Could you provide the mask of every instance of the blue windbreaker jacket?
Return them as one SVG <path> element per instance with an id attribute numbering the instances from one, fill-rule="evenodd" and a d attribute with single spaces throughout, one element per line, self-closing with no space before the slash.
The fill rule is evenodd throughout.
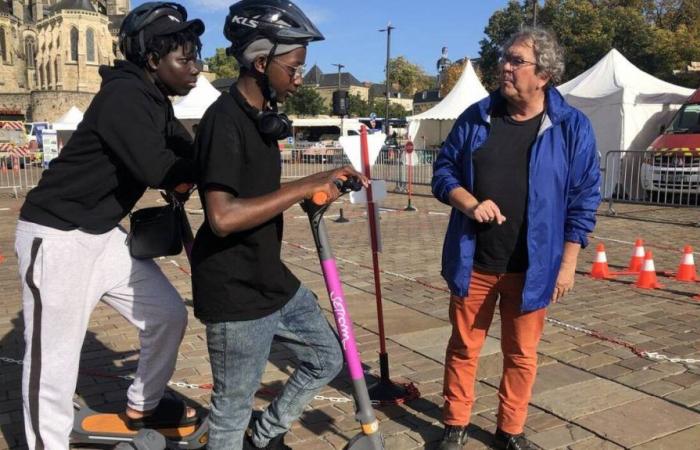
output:
<path id="1" fill-rule="evenodd" d="M 549 305 L 559 271 L 565 241 L 580 243 L 583 248 L 588 244 L 587 236 L 595 227 L 595 213 L 600 202 L 600 168 L 594 133 L 589 120 L 582 112 L 568 105 L 556 89 L 550 86 L 546 93 L 546 108 L 541 127 L 532 148 L 529 166 L 529 183 L 527 205 L 527 244 L 529 261 L 521 306 L 523 312 L 533 311 Z M 490 131 L 490 112 L 496 103 L 505 101 L 498 90 L 488 97 L 470 106 L 457 120 L 434 163 L 432 186 L 433 195 L 442 202 L 449 205 L 449 193 L 455 188 L 461 186 L 473 193 L 473 175 L 472 154 L 484 144 Z M 443 247 L 442 274 L 453 294 L 462 297 L 468 296 L 476 242 L 474 222 L 453 207 Z"/>

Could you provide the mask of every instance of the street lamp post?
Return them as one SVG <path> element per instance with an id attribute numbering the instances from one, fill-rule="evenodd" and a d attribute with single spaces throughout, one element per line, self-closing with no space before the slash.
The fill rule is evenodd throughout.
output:
<path id="1" fill-rule="evenodd" d="M 389 22 L 385 29 L 381 29 L 378 31 L 387 33 L 387 46 L 386 69 L 385 68 L 386 76 L 385 86 L 386 94 L 386 105 L 384 123 L 384 131 L 387 136 L 388 134 L 389 105 L 390 92 L 389 89 L 389 80 L 390 74 L 389 70 L 390 60 L 390 53 L 391 31 L 395 29 Z"/>
<path id="2" fill-rule="evenodd" d="M 335 65 L 338 69 L 338 94 L 340 97 L 341 85 L 341 69 L 345 67 L 343 64 L 337 63 L 339 64 L 333 64 L 334 67 Z M 341 137 L 343 134 L 343 119 L 344 115 L 342 114 L 340 115 L 341 119 Z"/>
<path id="3" fill-rule="evenodd" d="M 343 64 L 337 63 L 339 64 L 331 64 L 334 66 L 338 68 L 338 90 L 341 90 L 341 69 L 345 67 Z"/>

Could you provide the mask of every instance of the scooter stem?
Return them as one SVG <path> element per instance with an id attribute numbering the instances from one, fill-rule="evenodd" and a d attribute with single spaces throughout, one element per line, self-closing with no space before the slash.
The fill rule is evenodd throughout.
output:
<path id="1" fill-rule="evenodd" d="M 368 393 L 361 362 L 354 334 L 352 321 L 348 311 L 342 286 L 336 263 L 329 242 L 323 216 L 329 205 L 317 205 L 310 200 L 305 200 L 302 204 L 302 208 L 307 212 L 322 268 L 326 286 L 330 299 L 337 329 L 340 339 L 345 359 L 353 385 L 357 411 L 356 417 L 360 424 L 364 435 L 362 440 L 354 440 L 358 445 L 349 444 L 348 449 L 361 448 L 371 450 L 383 450 L 383 442 Z"/>

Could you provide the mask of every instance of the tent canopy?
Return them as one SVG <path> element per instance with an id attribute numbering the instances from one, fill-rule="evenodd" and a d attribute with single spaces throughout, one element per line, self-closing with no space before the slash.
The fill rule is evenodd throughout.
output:
<path id="1" fill-rule="evenodd" d="M 188 95 L 183 97 L 176 101 L 173 107 L 176 118 L 183 120 L 186 119 L 201 119 L 207 109 L 221 94 L 202 74 L 197 79 L 196 87 L 190 91 Z"/>
<path id="2" fill-rule="evenodd" d="M 559 90 L 570 104 L 584 112 L 592 122 L 597 142 L 598 149 L 602 156 L 601 165 L 605 167 L 608 152 L 619 150 L 645 150 L 658 134 L 661 126 L 667 123 L 678 108 L 693 92 L 693 90 L 668 83 L 640 70 L 615 49 L 613 49 L 592 67 L 575 78 L 559 86 Z"/>
<path id="3" fill-rule="evenodd" d="M 487 96 L 488 92 L 484 88 L 474 70 L 470 60 L 468 61 L 460 78 L 450 92 L 434 107 L 420 114 L 408 117 L 409 127 L 409 137 L 419 147 L 428 147 L 438 145 L 447 137 L 456 119 L 471 105 Z"/>
<path id="4" fill-rule="evenodd" d="M 83 114 L 76 106 L 72 106 L 70 109 L 53 124 L 53 129 L 58 130 L 76 130 L 78 125 L 83 119 Z"/>

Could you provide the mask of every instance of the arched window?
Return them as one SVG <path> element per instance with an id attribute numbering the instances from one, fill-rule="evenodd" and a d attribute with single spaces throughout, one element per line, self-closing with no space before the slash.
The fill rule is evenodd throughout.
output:
<path id="1" fill-rule="evenodd" d="M 1 58 L 3 62 L 7 62 L 7 53 L 6 42 L 5 29 L 2 27 L 0 27 L 0 58 Z"/>
<path id="2" fill-rule="evenodd" d="M 43 89 L 45 85 L 45 80 L 44 65 L 40 63 L 38 73 L 39 71 L 39 89 Z"/>
<path id="3" fill-rule="evenodd" d="M 57 86 L 60 81 L 59 78 L 59 64 L 57 59 L 55 60 L 54 61 L 54 70 L 55 82 Z"/>
<path id="4" fill-rule="evenodd" d="M 71 60 L 76 62 L 78 59 L 78 49 L 79 33 L 77 28 L 71 28 L 70 34 L 70 38 Z"/>
<path id="5" fill-rule="evenodd" d="M 27 64 L 27 68 L 32 68 L 32 69 L 36 67 L 36 45 L 34 40 L 32 37 L 28 37 L 25 41 L 25 51 Z"/>
<path id="6" fill-rule="evenodd" d="M 88 62 L 95 62 L 95 40 L 94 31 L 89 28 L 86 33 L 87 58 Z"/>
<path id="7" fill-rule="evenodd" d="M 52 81 L 53 81 L 52 76 L 52 65 L 50 61 L 49 60 L 46 64 L 46 87 L 49 91 L 51 89 Z"/>

